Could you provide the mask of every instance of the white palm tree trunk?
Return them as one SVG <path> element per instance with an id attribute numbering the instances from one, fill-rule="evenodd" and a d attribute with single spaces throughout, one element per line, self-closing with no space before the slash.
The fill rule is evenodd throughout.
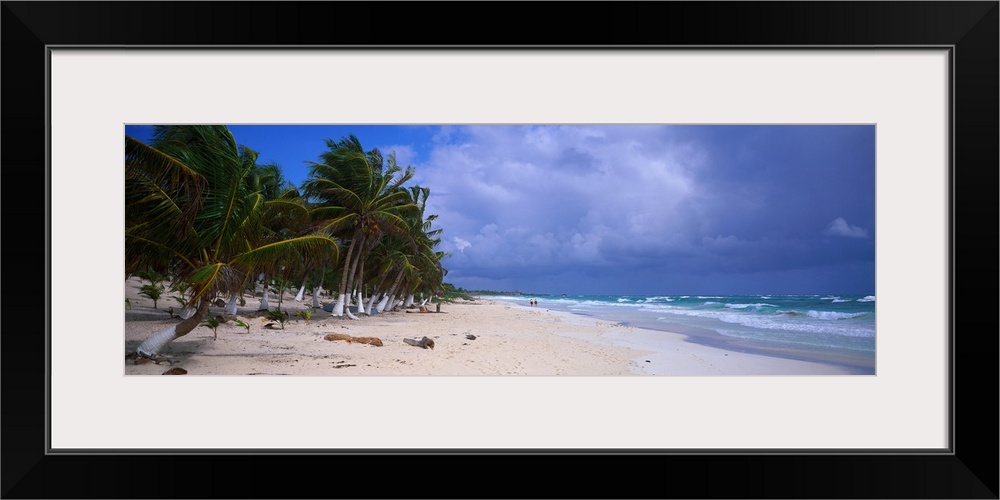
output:
<path id="1" fill-rule="evenodd" d="M 345 298 L 344 294 L 340 294 L 337 299 L 337 301 L 334 306 L 331 315 L 335 317 L 340 317 L 344 315 L 344 304 Z"/>
<path id="2" fill-rule="evenodd" d="M 271 284 L 268 279 L 263 279 L 264 291 L 260 295 L 260 305 L 256 307 L 258 311 L 270 311 L 271 309 L 270 304 L 267 303 L 268 298 L 270 297 L 271 291 Z"/>
<path id="3" fill-rule="evenodd" d="M 306 285 L 303 283 L 298 292 L 294 300 L 298 302 L 302 302 Z"/>
<path id="4" fill-rule="evenodd" d="M 209 309 L 209 300 L 203 300 L 196 311 L 195 315 L 176 324 L 174 324 L 148 338 L 141 344 L 137 347 L 135 352 L 142 357 L 150 357 L 158 355 L 161 350 L 169 343 L 179 337 L 185 335 L 194 329 L 208 313 Z"/>
<path id="5" fill-rule="evenodd" d="M 257 311 L 269 311 L 269 298 L 270 286 L 265 282 L 260 304 Z"/>
<path id="6" fill-rule="evenodd" d="M 364 300 L 360 289 L 357 293 L 357 298 L 358 316 L 362 315 L 367 314 L 364 305 Z"/>
<path id="7" fill-rule="evenodd" d="M 414 295 L 412 294 L 408 294 L 404 301 L 403 306 L 405 308 L 411 307 L 413 305 L 414 301 Z"/>
<path id="8" fill-rule="evenodd" d="M 378 294 L 373 294 L 369 299 L 366 309 L 366 314 L 371 315 L 371 312 L 375 302 L 378 296 Z"/>
<path id="9" fill-rule="evenodd" d="M 237 305 L 239 297 L 239 294 L 233 294 L 224 309 L 227 314 L 235 315 L 237 311 Z"/>
<path id="10" fill-rule="evenodd" d="M 139 355 L 145 357 L 151 357 L 156 355 L 170 342 L 179 337 L 177 334 L 177 324 L 168 326 L 168 328 L 146 339 L 136 350 Z"/>
<path id="11" fill-rule="evenodd" d="M 346 309 L 345 312 L 346 315 L 349 319 L 354 320 L 358 320 L 361 318 L 359 318 L 352 313 L 349 309 Z"/>
<path id="12" fill-rule="evenodd" d="M 313 289 L 312 296 L 312 308 L 317 309 L 322 307 L 319 300 L 319 296 L 322 290 L 319 286 Z"/>
<path id="13" fill-rule="evenodd" d="M 376 308 L 376 311 L 380 313 L 383 312 L 390 298 L 389 295 L 385 294 L 379 303 Z"/>

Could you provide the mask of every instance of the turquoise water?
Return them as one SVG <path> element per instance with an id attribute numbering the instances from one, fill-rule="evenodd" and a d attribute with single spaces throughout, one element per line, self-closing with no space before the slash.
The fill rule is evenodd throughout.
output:
<path id="1" fill-rule="evenodd" d="M 690 341 L 736 351 L 836 364 L 850 369 L 854 373 L 875 374 L 876 300 L 872 295 L 591 295 L 526 296 L 489 296 L 488 299 L 506 301 L 528 306 L 531 299 L 538 300 L 538 307 L 584 315 L 648 329 L 684 333 Z"/>

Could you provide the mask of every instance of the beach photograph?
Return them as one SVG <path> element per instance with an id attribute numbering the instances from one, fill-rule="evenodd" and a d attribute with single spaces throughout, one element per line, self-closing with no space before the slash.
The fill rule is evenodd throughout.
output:
<path id="1" fill-rule="evenodd" d="M 319 376 L 872 376 L 876 375 L 875 208 L 875 125 L 606 125 L 602 124 L 346 125 L 195 125 L 127 124 L 124 145 L 125 266 L 122 302 L 124 375 Z"/>

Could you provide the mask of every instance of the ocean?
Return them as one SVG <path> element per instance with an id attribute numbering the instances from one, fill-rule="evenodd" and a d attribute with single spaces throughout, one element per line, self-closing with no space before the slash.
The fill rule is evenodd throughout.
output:
<path id="1" fill-rule="evenodd" d="M 876 301 L 873 295 L 545 295 L 491 296 L 483 298 L 528 306 L 531 299 L 537 300 L 537 307 L 572 313 L 646 329 L 683 333 L 689 341 L 729 350 L 839 365 L 859 374 L 875 374 Z"/>

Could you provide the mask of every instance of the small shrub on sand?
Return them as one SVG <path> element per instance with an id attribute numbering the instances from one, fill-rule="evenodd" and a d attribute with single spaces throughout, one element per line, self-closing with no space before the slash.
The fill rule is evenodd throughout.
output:
<path id="1" fill-rule="evenodd" d="M 236 322 L 237 325 L 246 329 L 246 333 L 250 333 L 250 325 L 247 323 L 241 320 L 237 319 Z"/>
<path id="2" fill-rule="evenodd" d="M 201 324 L 209 328 L 213 331 L 213 340 L 217 340 L 217 329 L 222 323 L 220 317 L 216 316 L 210 316 Z"/>
<path id="3" fill-rule="evenodd" d="M 164 289 L 161 285 L 157 284 L 148 284 L 142 286 L 140 290 L 139 294 L 147 297 L 153 300 L 154 308 L 155 310 L 157 307 L 158 301 L 162 296 Z"/>
<path id="4" fill-rule="evenodd" d="M 300 310 L 296 312 L 297 316 L 301 317 L 303 319 L 308 323 L 310 321 L 312 314 L 313 311 L 310 309 L 303 309 L 305 310 Z"/>
<path id="5" fill-rule="evenodd" d="M 284 328 L 284 323 L 288 320 L 289 316 L 288 313 L 277 308 L 268 312 L 266 317 L 270 320 L 277 321 L 280 325 L 282 330 Z"/>

